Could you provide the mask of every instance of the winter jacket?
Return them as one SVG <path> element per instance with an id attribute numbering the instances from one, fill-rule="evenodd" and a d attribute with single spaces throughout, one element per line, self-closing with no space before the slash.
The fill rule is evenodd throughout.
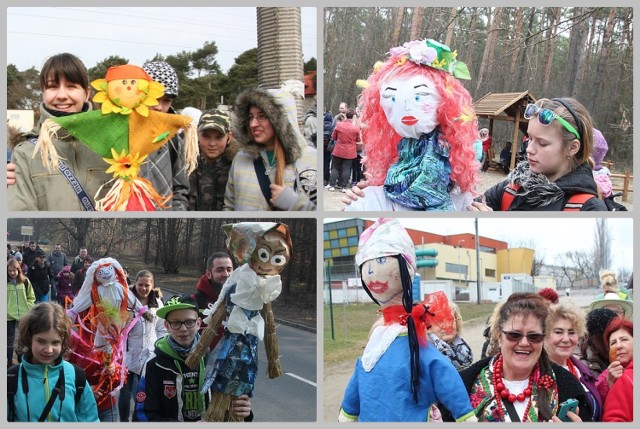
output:
<path id="1" fill-rule="evenodd" d="M 570 197 L 575 194 L 582 193 L 590 194 L 596 196 L 583 204 L 581 211 L 607 211 L 606 205 L 602 200 L 598 198 L 597 187 L 590 167 L 586 162 L 577 168 L 554 182 L 564 193 L 564 197 L 554 203 L 544 206 L 534 206 L 528 203 L 525 197 L 521 195 L 522 189 L 518 191 L 508 211 L 562 211 Z M 501 206 L 502 198 L 509 181 L 505 180 L 489 189 L 485 192 L 486 204 L 491 207 L 494 211 L 501 211 Z"/>
<path id="2" fill-rule="evenodd" d="M 204 211 L 222 211 L 224 204 L 224 197 L 228 178 L 232 162 L 239 149 L 237 141 L 232 138 L 229 143 L 223 154 L 213 162 L 206 162 L 200 155 L 198 158 L 198 166 L 189 177 L 190 184 L 189 195 L 189 210 Z"/>
<path id="3" fill-rule="evenodd" d="M 156 314 L 157 309 L 163 306 L 161 300 L 158 300 L 159 307 L 148 309 L 153 314 L 153 318 L 150 322 L 141 317 L 129 333 L 127 341 L 127 350 L 125 356 L 125 364 L 129 372 L 139 375 L 141 374 L 145 364 L 148 359 L 153 356 L 156 341 L 166 335 L 167 331 L 164 325 L 164 320 L 158 317 Z"/>
<path id="4" fill-rule="evenodd" d="M 74 295 L 72 287 L 72 281 L 70 277 L 65 277 L 61 271 L 57 277 L 57 281 L 56 285 L 57 289 L 58 303 L 59 301 L 62 305 L 65 301 L 65 297 L 69 296 L 69 298 L 73 299 Z"/>
<path id="5" fill-rule="evenodd" d="M 7 287 L 7 321 L 19 321 L 21 317 L 25 315 L 28 310 L 35 304 L 35 292 L 28 278 L 25 278 L 25 283 L 8 280 Z"/>
<path id="6" fill-rule="evenodd" d="M 8 187 L 8 204 L 9 210 L 33 210 L 80 211 L 82 207 L 74 190 L 65 177 L 56 169 L 48 170 L 38 153 L 34 158 L 33 155 L 35 146 L 28 141 L 19 144 L 12 153 L 12 162 L 16 164 L 16 184 Z M 58 133 L 58 138 L 52 142 L 60 157 L 73 173 L 84 188 L 95 207 L 95 196 L 99 188 L 111 179 L 111 174 L 105 174 L 108 164 L 96 153 L 92 151 L 89 147 L 77 140 L 62 128 Z M 40 121 L 34 129 L 27 137 L 37 138 L 44 120 L 51 118 L 52 114 L 41 103 L 40 112 Z M 103 189 L 102 197 L 109 189 Z"/>
<path id="7" fill-rule="evenodd" d="M 137 393 L 135 399 L 135 408 L 132 421 L 178 421 L 193 422 L 201 420 L 201 415 L 207 408 L 210 396 L 208 392 L 204 394 L 199 393 L 204 380 L 204 358 L 200 359 L 197 368 L 193 369 L 189 368 L 182 357 L 169 345 L 168 335 L 155 342 L 155 356 L 147 361 L 139 381 Z"/>
<path id="8" fill-rule="evenodd" d="M 22 371 L 18 370 L 17 389 L 14 402 L 16 415 L 15 422 L 37 422 L 57 382 L 62 368 L 64 368 L 64 381 L 65 391 L 64 400 L 60 401 L 60 395 L 55 401 L 45 422 L 99 422 L 97 405 L 91 388 L 87 381 L 83 393 L 76 404 L 75 397 L 75 371 L 73 365 L 63 360 L 54 365 L 31 364 L 26 357 L 20 365 L 25 369 L 28 380 L 28 395 L 22 389 Z M 29 411 L 27 414 L 27 402 Z"/>
<path id="9" fill-rule="evenodd" d="M 267 210 L 271 209 L 261 190 L 254 166 L 254 159 L 260 159 L 268 167 L 268 158 L 264 146 L 253 141 L 250 135 L 248 119 L 250 107 L 257 106 L 262 110 L 269 120 L 283 148 L 286 165 L 284 175 L 284 184 L 285 188 L 275 204 L 275 209 L 295 211 L 316 210 L 316 189 L 317 157 L 315 149 L 308 146 L 298 126 L 295 113 L 285 108 L 272 93 L 263 89 L 251 88 L 241 93 L 236 99 L 235 114 L 237 121 L 235 134 L 241 149 L 233 160 L 229 174 L 225 195 L 224 210 L 249 211 Z M 275 181 L 275 167 L 269 176 L 271 184 Z"/>
<path id="10" fill-rule="evenodd" d="M 558 389 L 558 399 L 559 403 L 572 398 L 579 400 L 579 416 L 584 421 L 591 421 L 592 410 L 585 393 L 584 388 L 578 380 L 568 371 L 552 362 L 551 366 L 556 378 L 556 382 Z M 474 384 L 483 369 L 488 366 L 492 357 L 490 356 L 475 363 L 459 372 L 461 378 L 468 392 L 471 392 Z M 451 414 L 447 409 L 439 404 L 438 407 L 442 413 L 443 421 L 453 421 Z"/>
<path id="11" fill-rule="evenodd" d="M 592 404 L 592 421 L 600 421 L 602 416 L 603 402 L 597 389 L 596 384 L 596 378 L 585 364 L 576 356 L 571 356 L 571 361 L 580 373 L 580 381 L 587 391 L 587 395 Z"/>
<path id="12" fill-rule="evenodd" d="M 37 245 L 36 250 L 31 250 L 31 248 L 26 248 L 22 254 L 23 256 L 23 264 L 29 267 L 34 263 L 36 257 L 36 253 L 39 248 Z"/>
<path id="13" fill-rule="evenodd" d="M 67 265 L 67 259 L 66 254 L 61 252 L 57 254 L 53 252 L 47 256 L 46 260 L 50 263 L 52 270 L 53 274 L 56 275 L 61 272 L 65 265 Z"/>
<path id="14" fill-rule="evenodd" d="M 357 153 L 356 144 L 361 141 L 360 136 L 360 128 L 351 120 L 348 119 L 338 123 L 332 133 L 332 139 L 337 140 L 333 150 L 332 155 L 345 159 L 353 159 L 357 157 Z"/>
<path id="15" fill-rule="evenodd" d="M 604 404 L 604 412 L 602 421 L 607 422 L 633 422 L 633 362 L 630 362 L 628 366 L 624 369 L 621 377 L 612 385 L 607 398 Z"/>
<path id="16" fill-rule="evenodd" d="M 37 297 L 45 295 L 49 293 L 51 284 L 54 277 L 50 265 L 46 260 L 41 268 L 36 261 L 30 267 L 27 275 L 34 289 L 36 296 Z"/>
<path id="17" fill-rule="evenodd" d="M 142 165 L 140 171 L 140 176 L 147 179 L 152 183 L 155 190 L 161 195 L 165 196 L 173 193 L 173 195 L 167 206 L 167 210 L 178 211 L 186 211 L 188 207 L 189 191 L 189 177 L 187 173 L 184 153 L 185 149 L 185 144 L 183 140 L 182 133 L 178 133 L 165 144 L 156 151 L 150 154 Z M 175 109 L 171 108 L 168 113 L 176 114 Z"/>
<path id="18" fill-rule="evenodd" d="M 86 274 L 86 270 L 83 268 L 76 271 L 75 272 L 74 278 L 72 282 L 72 290 L 74 297 L 78 293 L 84 281 Z"/>
<path id="19" fill-rule="evenodd" d="M 317 116 L 316 105 L 306 112 L 303 118 L 304 128 L 304 136 L 307 141 L 309 145 L 315 148 L 317 145 Z"/>

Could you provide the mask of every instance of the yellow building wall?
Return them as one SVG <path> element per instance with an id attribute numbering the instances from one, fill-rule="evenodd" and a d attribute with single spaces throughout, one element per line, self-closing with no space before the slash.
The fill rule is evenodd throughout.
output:
<path id="1" fill-rule="evenodd" d="M 513 248 L 511 249 L 505 249 L 497 252 L 497 276 L 499 280 L 502 276 L 502 274 L 519 273 L 531 274 L 535 255 L 535 251 L 533 249 L 523 248 Z"/>

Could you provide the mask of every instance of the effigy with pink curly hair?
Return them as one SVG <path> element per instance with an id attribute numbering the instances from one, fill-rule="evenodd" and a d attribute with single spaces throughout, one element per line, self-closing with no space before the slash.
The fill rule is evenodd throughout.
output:
<path id="1" fill-rule="evenodd" d="M 344 210 L 440 210 L 444 211 L 463 210 L 471 204 L 478 179 L 478 167 L 473 144 L 478 137 L 477 122 L 470 95 L 458 79 L 471 79 L 466 65 L 457 59 L 457 52 L 433 39 L 412 41 L 391 49 L 386 60 L 376 64 L 368 79 L 358 83 L 364 88 L 361 95 L 362 123 L 362 138 L 365 149 L 365 174 L 369 186 L 364 189 L 365 197 L 351 202 Z"/>

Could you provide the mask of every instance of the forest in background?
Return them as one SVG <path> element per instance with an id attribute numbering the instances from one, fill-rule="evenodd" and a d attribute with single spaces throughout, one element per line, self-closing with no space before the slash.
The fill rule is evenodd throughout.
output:
<path id="1" fill-rule="evenodd" d="M 633 111 L 633 8 L 578 7 L 564 8 L 442 7 L 415 7 L 410 8 L 325 8 L 324 49 L 324 92 L 325 108 L 336 114 L 340 101 L 355 106 L 360 89 L 355 86 L 356 80 L 368 78 L 375 62 L 384 60 L 389 49 L 412 40 L 430 38 L 445 44 L 458 52 L 458 59 L 468 65 L 472 80 L 462 82 L 475 101 L 489 93 L 529 91 L 536 98 L 573 97 L 585 105 L 593 117 L 596 127 L 602 131 L 609 144 L 608 160 L 612 160 L 620 169 L 632 169 Z M 511 140 L 512 124 L 497 120 L 494 124 L 494 142 Z"/>
<path id="2" fill-rule="evenodd" d="M 177 274 L 181 272 L 197 273 L 198 278 L 204 272 L 207 258 L 214 252 L 226 250 L 225 235 L 220 226 L 225 224 L 246 221 L 281 222 L 288 226 L 292 237 L 293 249 L 290 262 L 281 274 L 283 283 L 282 300 L 293 299 L 304 305 L 316 306 L 316 219 L 232 219 L 160 218 L 134 219 L 60 218 L 18 219 L 14 218 L 7 221 L 7 241 L 15 245 L 31 239 L 37 242 L 47 243 L 46 250 L 52 250 L 53 244 L 60 243 L 68 258 L 76 257 L 81 246 L 86 248 L 94 260 L 105 257 L 124 258 L 138 261 L 139 266 L 130 266 L 133 276 L 138 269 L 161 270 L 167 274 Z M 33 226 L 33 235 L 28 237 L 21 236 L 21 226 Z"/>
<path id="3" fill-rule="evenodd" d="M 180 94 L 173 104 L 174 108 L 179 109 L 189 106 L 203 110 L 215 108 L 220 104 L 232 104 L 238 93 L 247 88 L 258 85 L 258 48 L 249 49 L 238 56 L 227 74 L 223 73 L 216 59 L 218 48 L 214 41 L 204 43 L 202 48 L 192 51 L 183 51 L 178 54 L 165 56 L 158 54 L 144 62 L 167 61 L 176 71 L 180 85 Z M 39 115 L 38 108 L 42 100 L 39 79 L 39 70 L 32 68 L 20 71 L 14 64 L 7 64 L 7 109 L 32 109 Z M 110 55 L 88 70 L 90 81 L 104 77 L 108 67 L 130 63 L 128 59 L 118 55 Z M 304 73 L 316 70 L 316 59 L 312 58 L 304 64 Z"/>

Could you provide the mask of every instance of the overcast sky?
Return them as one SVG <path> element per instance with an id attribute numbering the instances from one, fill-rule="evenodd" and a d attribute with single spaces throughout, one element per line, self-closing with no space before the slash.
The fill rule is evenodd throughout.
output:
<path id="1" fill-rule="evenodd" d="M 208 41 L 215 41 L 219 51 L 216 59 L 226 74 L 237 56 L 249 49 L 257 47 L 256 7 L 224 7 L 212 8 L 178 7 L 174 8 L 152 7 L 125 8 L 119 7 L 32 7 L 28 8 L 10 7 L 7 11 L 7 64 L 13 64 L 21 71 L 34 66 L 38 71 L 47 57 L 63 52 L 69 52 L 77 55 L 89 69 L 111 55 L 119 55 L 129 60 L 131 64 L 141 65 L 159 53 L 166 57 L 184 51 L 194 51 L 200 48 Z M 317 24 L 316 7 L 301 8 L 302 49 L 305 62 L 312 58 L 317 58 Z"/>
<path id="2" fill-rule="evenodd" d="M 498 218 L 479 218 L 478 223 L 479 235 L 508 242 L 511 247 L 516 247 L 520 244 L 533 245 L 540 256 L 544 255 L 544 262 L 552 265 L 556 256 L 568 251 L 590 251 L 593 247 L 593 237 L 596 223 L 596 219 L 568 218 Z M 613 242 L 611 252 L 613 264 L 612 269 L 616 272 L 623 267 L 631 270 L 633 266 L 633 223 L 631 218 L 608 218 L 607 222 Z M 400 223 L 407 228 L 429 232 L 442 235 L 452 235 L 462 233 L 475 233 L 475 222 L 473 218 L 436 219 L 414 218 L 399 218 Z M 332 222 L 342 219 L 328 218 L 324 222 Z"/>

